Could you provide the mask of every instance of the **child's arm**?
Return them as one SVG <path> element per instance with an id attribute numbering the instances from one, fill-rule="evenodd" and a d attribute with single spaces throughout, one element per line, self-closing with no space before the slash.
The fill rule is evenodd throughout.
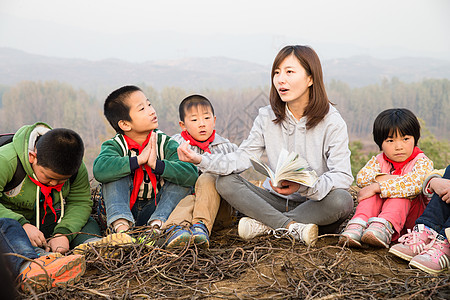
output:
<path id="1" fill-rule="evenodd" d="M 60 223 L 57 224 L 53 232 L 54 235 L 60 234 L 67 235 L 68 242 L 72 241 L 75 236 L 69 234 L 79 232 L 84 227 L 91 213 L 93 203 L 91 199 L 89 182 L 87 170 L 83 162 L 73 183 L 69 181 L 69 189 L 68 193 L 63 186 L 63 195 L 65 195 L 64 215 Z M 59 238 L 52 243 L 60 242 L 63 238 Z"/>
<path id="2" fill-rule="evenodd" d="M 357 201 L 359 202 L 380 193 L 380 188 L 379 184 L 375 182 L 363 188 L 358 192 Z"/>
<path id="3" fill-rule="evenodd" d="M 436 193 L 442 200 L 443 201 L 449 204 L 450 204 L 450 181 L 449 179 L 441 178 L 435 178 L 437 177 L 433 178 L 429 181 L 429 188 L 432 193 Z"/>
<path id="4" fill-rule="evenodd" d="M 443 177 L 444 174 L 446 169 L 435 169 L 427 175 L 426 179 L 424 180 L 422 190 L 423 194 L 429 198 L 431 198 L 432 197 L 434 192 L 431 190 L 430 189 L 430 183 L 431 179 L 435 178 L 439 178 Z"/>
<path id="5" fill-rule="evenodd" d="M 157 135 L 157 148 L 161 148 L 161 143 L 163 143 L 163 153 L 159 153 L 159 157 L 163 159 L 157 161 L 154 169 L 156 174 L 173 183 L 186 187 L 194 186 L 196 181 L 198 177 L 198 170 L 193 164 L 179 160 L 177 149 L 179 145 L 175 140 L 168 138 L 163 132 Z"/>
<path id="6" fill-rule="evenodd" d="M 381 173 L 381 169 L 379 164 L 375 156 L 374 155 L 358 173 L 356 178 L 356 182 L 358 186 L 362 188 L 367 186 L 375 182 L 376 182 L 377 175 L 378 176 L 384 173 Z"/>
<path id="7" fill-rule="evenodd" d="M 136 157 L 129 157 L 128 155 L 122 156 L 122 150 L 116 142 L 112 140 L 108 140 L 102 144 L 100 153 L 94 162 L 93 169 L 93 173 L 96 180 L 102 183 L 106 183 L 120 179 L 131 174 L 131 161 L 132 159 L 136 160 L 136 167 L 140 166 Z"/>
<path id="8" fill-rule="evenodd" d="M 433 164 L 431 160 L 426 157 L 418 159 L 411 171 L 401 176 L 399 176 L 393 179 L 388 179 L 383 181 L 378 179 L 381 191 L 380 197 L 385 198 L 409 198 L 414 197 L 421 193 L 422 185 L 426 175 L 430 173 L 433 169 Z"/>

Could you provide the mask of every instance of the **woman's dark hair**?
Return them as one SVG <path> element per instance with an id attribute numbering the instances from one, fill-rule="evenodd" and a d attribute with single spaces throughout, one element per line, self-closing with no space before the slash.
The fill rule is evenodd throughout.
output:
<path id="1" fill-rule="evenodd" d="M 396 136 L 398 133 L 402 136 L 409 135 L 414 137 L 415 147 L 419 141 L 420 135 L 420 124 L 416 116 L 410 110 L 403 108 L 394 108 L 382 111 L 376 118 L 374 122 L 373 129 L 373 137 L 375 142 L 379 147 L 380 150 L 382 150 L 382 144 L 387 138 Z"/>
<path id="2" fill-rule="evenodd" d="M 280 50 L 274 60 L 271 73 L 271 78 L 270 103 L 276 117 L 273 121 L 277 124 L 283 121 L 286 117 L 285 102 L 282 101 L 274 85 L 273 80 L 275 71 L 287 56 L 294 55 L 305 70 L 307 75 L 311 76 L 313 84 L 309 88 L 309 101 L 305 109 L 304 114 L 307 118 L 306 128 L 311 128 L 317 125 L 325 116 L 329 110 L 329 104 L 333 104 L 329 100 L 327 96 L 323 80 L 323 75 L 320 60 L 315 51 L 309 46 L 294 45 L 290 46 L 287 46 Z"/>

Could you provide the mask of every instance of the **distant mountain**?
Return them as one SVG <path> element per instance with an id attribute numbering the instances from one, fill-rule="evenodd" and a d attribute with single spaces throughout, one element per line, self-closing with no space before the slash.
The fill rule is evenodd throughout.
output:
<path id="1" fill-rule="evenodd" d="M 132 63 L 116 59 L 94 61 L 78 59 L 57 58 L 31 54 L 10 48 L 0 48 L 0 85 L 13 85 L 24 80 L 40 81 L 57 80 L 85 90 L 92 93 L 126 84 L 139 84 L 144 83 L 158 89 L 168 86 L 177 86 L 189 91 L 201 89 L 219 89 L 257 87 L 264 87 L 270 84 L 270 72 L 271 66 L 265 66 L 258 64 L 224 57 L 190 58 L 171 60 L 152 61 L 141 63 Z M 358 87 L 380 82 L 384 78 L 397 77 L 404 82 L 419 81 L 425 78 L 450 78 L 450 61 L 427 58 L 404 58 L 385 60 L 377 59 L 367 56 L 359 56 L 350 58 L 327 60 L 323 61 L 324 75 L 326 82 L 334 79 L 348 83 L 352 87 Z"/>
<path id="2" fill-rule="evenodd" d="M 396 77 L 405 82 L 415 82 L 420 81 L 426 78 L 445 78 L 450 79 L 450 61 L 430 58 L 414 57 L 406 57 L 394 59 L 378 59 L 368 56 L 356 56 L 349 58 L 328 60 L 323 63 L 325 80 L 335 79 L 345 82 L 354 87 L 359 87 L 380 82 L 381 80 Z"/>

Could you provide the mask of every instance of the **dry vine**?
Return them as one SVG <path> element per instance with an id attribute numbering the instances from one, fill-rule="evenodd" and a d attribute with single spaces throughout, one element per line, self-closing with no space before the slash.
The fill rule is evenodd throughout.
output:
<path id="1" fill-rule="evenodd" d="M 336 246 L 337 236 L 329 235 L 320 237 L 317 248 L 310 248 L 285 238 L 279 239 L 269 236 L 258 238 L 248 242 L 241 240 L 236 233 L 236 228 L 220 231 L 212 235 L 210 250 L 197 249 L 194 245 L 180 249 L 169 251 L 157 246 L 147 246 L 141 243 L 118 247 L 93 247 L 86 253 L 87 271 L 78 284 L 64 288 L 56 288 L 36 295 L 20 294 L 25 299 L 180 299 L 362 299 L 396 298 L 431 299 L 450 299 L 450 281 L 448 273 L 432 276 L 417 270 L 408 268 L 406 263 L 388 254 L 386 249 L 372 249 L 352 250 L 345 247 Z M 145 235 L 145 228 L 134 232 L 137 238 Z M 165 239 L 164 235 L 158 238 L 153 238 L 158 245 Z"/>

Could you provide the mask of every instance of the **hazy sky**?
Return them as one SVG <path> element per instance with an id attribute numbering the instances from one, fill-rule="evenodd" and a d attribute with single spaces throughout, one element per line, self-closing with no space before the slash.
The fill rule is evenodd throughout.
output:
<path id="1" fill-rule="evenodd" d="M 275 0 L 169 0 L 163 1 L 141 0 L 80 0 L 74 1 L 52 0 L 0 0 L 0 47 L 11 47 L 33 53 L 51 56 L 85 58 L 94 60 L 114 57 L 131 61 L 138 61 L 162 59 L 175 59 L 187 56 L 225 56 L 262 63 L 270 63 L 278 50 L 286 44 L 310 44 L 323 57 L 329 58 L 356 55 L 369 55 L 387 58 L 402 56 L 423 56 L 450 59 L 450 0 Z"/>

